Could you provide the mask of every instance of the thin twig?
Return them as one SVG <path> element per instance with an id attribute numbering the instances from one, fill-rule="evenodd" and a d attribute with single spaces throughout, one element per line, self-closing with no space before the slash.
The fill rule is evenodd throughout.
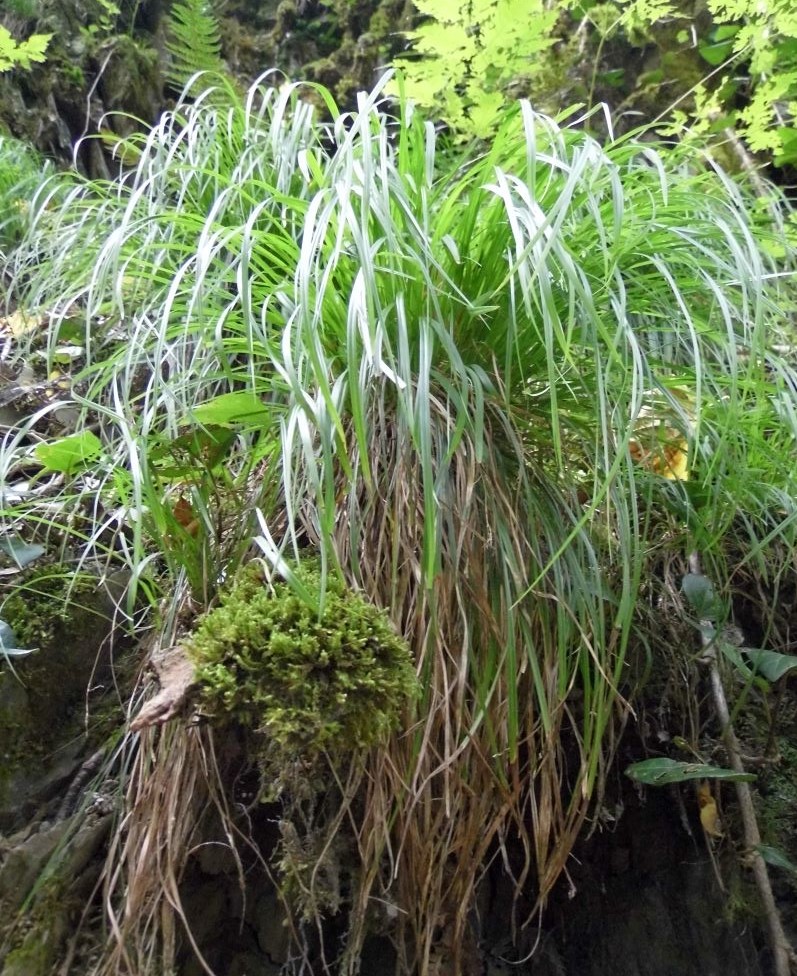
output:
<path id="1" fill-rule="evenodd" d="M 760 852 L 761 838 L 751 791 L 747 781 L 735 781 L 735 786 L 742 818 L 745 844 L 767 922 L 770 947 L 772 951 L 776 976 L 791 976 L 794 953 L 785 935 L 773 892 L 766 864 Z M 705 653 L 704 659 L 708 665 L 713 702 L 720 724 L 731 768 L 738 773 L 746 773 L 740 749 L 731 721 L 726 697 L 718 668 L 710 621 L 701 621 L 702 640 Z M 689 569 L 693 574 L 702 575 L 699 554 L 693 552 L 689 557 Z"/>

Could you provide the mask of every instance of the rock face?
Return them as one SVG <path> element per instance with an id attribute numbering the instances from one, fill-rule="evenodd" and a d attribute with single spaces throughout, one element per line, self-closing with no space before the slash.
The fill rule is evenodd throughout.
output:
<path id="1" fill-rule="evenodd" d="M 38 648 L 32 655 L 0 665 L 0 740 L 4 746 L 0 766 L 0 830 L 8 833 L 23 827 L 38 810 L 49 816 L 64 802 L 63 791 L 86 758 L 92 739 L 85 720 L 110 684 L 110 635 L 112 606 L 102 594 L 98 595 L 95 581 L 78 582 L 68 604 L 64 602 L 71 580 L 51 566 L 30 576 L 23 587 L 5 599 L 3 612 L 23 647 Z"/>
<path id="2" fill-rule="evenodd" d="M 44 155 L 68 164 L 74 158 L 79 168 L 93 178 L 106 178 L 118 169 L 108 150 L 115 135 L 126 135 L 142 125 L 150 125 L 175 96 L 165 87 L 165 38 L 168 27 L 169 0 L 157 0 L 123 7 L 121 12 L 113 16 L 100 0 L 66 0 L 46 7 L 37 18 L 10 25 L 20 38 L 33 32 L 53 34 L 44 63 L 0 74 L 0 128 L 40 150 Z M 233 0 L 225 5 L 220 23 L 224 58 L 232 73 L 246 84 L 269 70 L 276 70 L 275 80 L 285 77 L 318 82 L 330 88 L 343 107 L 352 104 L 356 91 L 369 88 L 403 43 L 400 31 L 412 25 L 412 8 L 408 0 L 332 0 L 328 2 Z M 101 133 L 101 138 L 81 139 Z"/>
<path id="3" fill-rule="evenodd" d="M 18 924 L 12 926 L 0 948 L 0 973 L 4 976 L 46 976 L 55 970 L 62 957 L 62 947 L 75 926 L 98 878 L 101 862 L 96 858 L 106 841 L 112 825 L 112 816 L 108 814 L 86 817 L 81 814 L 50 825 L 45 823 L 21 832 L 4 843 L 9 847 L 0 867 L 0 905 L 5 919 L 19 919 Z M 37 885 L 46 889 L 46 896 L 39 899 L 30 915 L 19 914 L 25 900 Z M 49 870 L 59 849 L 61 853 L 54 870 Z"/>
<path id="4" fill-rule="evenodd" d="M 105 758 L 108 734 L 123 722 L 123 708 L 113 689 L 110 661 L 111 604 L 97 589 L 96 580 L 79 582 L 71 592 L 73 602 L 64 602 L 71 578 L 52 566 L 29 575 L 21 589 L 5 598 L 3 612 L 24 647 L 38 646 L 38 651 L 11 664 L 0 661 L 0 970 L 3 976 L 48 976 L 62 956 L 63 946 L 84 910 L 97 881 L 102 861 L 96 856 L 103 849 L 112 825 L 109 804 L 91 792 L 91 784 Z"/>
<path id="5" fill-rule="evenodd" d="M 676 793 L 649 789 L 642 799 L 631 795 L 614 828 L 585 842 L 571 873 L 576 890 L 573 899 L 559 900 L 550 918 L 566 973 L 578 973 L 582 976 L 673 976 L 761 976 L 769 971 L 765 952 L 752 936 L 756 897 L 748 880 L 740 875 L 733 858 L 718 854 L 716 870 L 708 852 L 706 839 L 694 815 L 683 818 Z M 740 899 L 733 918 L 728 893 L 719 888 L 718 871 L 727 887 L 734 886 Z"/>
<path id="6" fill-rule="evenodd" d="M 34 146 L 48 157 L 64 162 L 70 162 L 81 137 L 102 131 L 125 134 L 137 125 L 134 119 L 153 121 L 162 103 L 162 84 L 154 36 L 136 33 L 132 25 L 116 23 L 97 0 L 66 0 L 62 3 L 48 5 L 37 19 L 14 25 L 19 37 L 34 32 L 53 34 L 44 62 L 27 70 L 14 70 L 0 75 L 0 124 L 14 136 Z M 108 168 L 102 142 L 95 139 L 82 144 L 77 151 L 76 161 L 79 167 L 93 177 L 108 177 Z"/>

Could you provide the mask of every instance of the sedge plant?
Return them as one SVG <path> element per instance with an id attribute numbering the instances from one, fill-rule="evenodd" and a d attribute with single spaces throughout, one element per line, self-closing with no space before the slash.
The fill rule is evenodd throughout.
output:
<path id="1" fill-rule="evenodd" d="M 766 579 L 785 573 L 797 518 L 794 487 L 797 379 L 788 362 L 794 267 L 781 200 L 756 201 L 695 149 L 661 148 L 628 138 L 604 144 L 521 103 L 506 109 L 491 139 L 468 156 L 442 151 L 439 133 L 407 100 L 386 103 L 379 86 L 346 115 L 318 88 L 332 121 L 321 122 L 299 87 L 254 85 L 243 98 L 223 84 L 167 112 L 149 134 L 125 140 L 123 158 L 137 161 L 112 184 L 59 176 L 40 194 L 33 228 L 10 266 L 20 303 L 51 316 L 38 352 L 46 369 L 65 339 L 82 350 L 68 399 L 78 416 L 72 434 L 42 436 L 50 447 L 73 437 L 70 469 L 54 472 L 23 436 L 7 437 L 0 450 L 3 517 L 70 548 L 81 559 L 124 565 L 154 601 L 205 610 L 240 562 L 256 555 L 287 579 L 308 550 L 318 562 L 321 581 L 340 577 L 388 613 L 412 650 L 421 689 L 387 742 L 368 751 L 356 780 L 358 880 L 348 900 L 349 935 L 341 966 L 352 971 L 373 904 L 391 904 L 401 971 L 430 972 L 443 951 L 461 972 L 476 889 L 487 864 L 501 848 L 517 893 L 539 908 L 558 879 L 607 773 L 615 724 L 627 709 L 629 641 L 656 648 L 656 617 L 637 610 L 660 553 L 699 548 L 719 587 L 730 578 L 729 553 L 738 553 Z M 166 872 L 161 902 L 150 885 L 146 912 L 119 907 L 144 889 L 136 853 L 110 876 L 108 902 L 119 912 L 117 968 L 144 973 L 163 918 L 177 903 L 177 871 Z M 156 847 L 158 795 L 148 747 L 132 780 L 126 828 Z M 162 736 L 164 766 L 198 779 L 196 739 L 181 741 L 173 724 Z M 8 487 L 23 460 L 50 478 L 48 491 Z M 182 819 L 172 841 L 190 845 L 191 793 L 169 794 Z M 164 644 L 177 640 L 187 615 L 174 612 Z M 43 407 L 26 428 L 35 435 L 51 407 Z M 123 859 L 123 837 L 111 849 Z"/>

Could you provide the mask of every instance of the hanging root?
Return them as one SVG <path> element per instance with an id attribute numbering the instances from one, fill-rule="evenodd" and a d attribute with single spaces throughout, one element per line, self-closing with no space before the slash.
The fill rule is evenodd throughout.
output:
<path id="1" fill-rule="evenodd" d="M 180 937 L 187 939 L 209 976 L 214 976 L 194 941 L 181 901 L 180 881 L 193 847 L 200 839 L 207 816 L 215 809 L 226 828 L 232 823 L 220 785 L 212 733 L 208 728 L 170 724 L 160 729 L 146 729 L 141 733 L 125 795 L 126 812 L 112 842 L 105 871 L 104 896 L 111 937 L 106 953 L 95 971 L 97 976 L 139 976 L 143 973 L 173 971 Z M 227 840 L 241 871 L 234 839 L 228 829 Z"/>

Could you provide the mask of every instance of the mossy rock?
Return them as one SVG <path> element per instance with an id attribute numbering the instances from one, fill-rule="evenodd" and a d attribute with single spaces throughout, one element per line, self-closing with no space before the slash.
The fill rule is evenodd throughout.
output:
<path id="1" fill-rule="evenodd" d="M 108 597 L 98 590 L 96 578 L 87 576 L 76 578 L 55 565 L 36 570 L 7 593 L 0 604 L 0 617 L 13 628 L 18 646 L 37 649 L 30 656 L 0 662 L 0 740 L 4 744 L 0 764 L 0 829 L 6 829 L 30 812 L 30 807 L 56 793 L 60 783 L 66 781 L 78 763 L 85 736 L 85 704 L 89 683 L 101 684 L 108 672 L 110 662 L 100 652 L 110 630 L 112 608 Z"/>
<path id="2" fill-rule="evenodd" d="M 287 756 L 313 757 L 325 751 L 339 754 L 364 749 L 382 741 L 398 726 L 403 706 L 417 692 L 417 680 L 410 650 L 391 624 L 386 614 L 334 577 L 328 577 L 321 611 L 321 572 L 309 563 L 300 568 L 296 577 L 306 599 L 286 582 L 267 583 L 257 562 L 246 567 L 220 597 L 220 604 L 203 617 L 186 645 L 195 664 L 203 711 L 218 719 L 233 719 L 248 728 L 262 732 Z"/>
<path id="3" fill-rule="evenodd" d="M 9 953 L 2 971 L 2 976 L 49 976 L 57 959 L 54 948 L 61 939 L 43 938 L 39 929 L 31 932 L 22 944 Z"/>
<path id="4" fill-rule="evenodd" d="M 34 828 L 26 838 L 12 838 L 0 865 L 0 976 L 48 976 L 56 971 L 67 942 L 79 926 L 88 898 L 95 887 L 103 862 L 102 854 L 113 824 L 111 814 L 97 816 L 90 814 Z"/>

